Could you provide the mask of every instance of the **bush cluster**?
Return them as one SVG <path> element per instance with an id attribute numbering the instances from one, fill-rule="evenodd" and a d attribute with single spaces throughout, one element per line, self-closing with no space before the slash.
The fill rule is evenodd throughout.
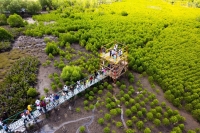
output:
<path id="1" fill-rule="evenodd" d="M 38 69 L 39 61 L 34 57 L 28 57 L 30 56 L 23 58 L 15 62 L 10 70 L 7 74 L 4 80 L 0 85 L 0 91 L 1 91 L 0 95 L 1 99 L 0 104 L 5 106 L 1 106 L 0 109 L 0 114 L 3 114 L 3 112 L 7 112 L 8 116 L 12 115 L 25 108 L 26 108 L 27 104 L 28 104 L 32 103 L 33 98 L 31 98 L 37 95 L 37 94 L 36 90 L 31 87 L 34 86 L 37 80 L 37 76 L 36 75 L 38 71 Z M 33 89 L 28 89 L 31 88 Z"/>

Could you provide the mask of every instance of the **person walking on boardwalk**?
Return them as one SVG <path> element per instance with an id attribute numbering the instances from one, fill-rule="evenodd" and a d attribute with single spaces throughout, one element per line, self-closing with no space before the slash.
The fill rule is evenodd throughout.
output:
<path id="1" fill-rule="evenodd" d="M 95 71 L 94 76 L 95 74 L 94 79 L 96 79 L 98 75 L 97 71 Z"/>
<path id="2" fill-rule="evenodd" d="M 93 78 L 93 76 L 90 76 L 90 84 L 92 84 Z"/>
<path id="3" fill-rule="evenodd" d="M 35 102 L 36 106 L 39 106 L 40 104 L 40 100 L 38 98 Z"/>
<path id="4" fill-rule="evenodd" d="M 26 122 L 28 122 L 28 120 L 24 112 L 23 114 L 22 112 L 21 116 L 23 120 L 24 124 L 25 128 L 26 126 Z"/>
<path id="5" fill-rule="evenodd" d="M 24 111 L 24 115 L 27 116 L 28 116 L 29 119 L 32 119 L 31 114 L 29 110 L 25 109 Z"/>
<path id="6" fill-rule="evenodd" d="M 54 94 L 51 94 L 50 97 L 50 101 L 52 106 L 54 107 L 55 106 L 54 101 L 55 103 Z"/>
<path id="7" fill-rule="evenodd" d="M 88 87 L 89 81 L 89 79 L 87 79 L 86 82 L 86 87 Z"/>
<path id="8" fill-rule="evenodd" d="M 47 95 L 44 99 L 46 104 L 49 104 L 50 100 L 50 99 Z"/>
<path id="9" fill-rule="evenodd" d="M 65 85 L 64 84 L 63 91 L 67 96 L 69 92 L 68 87 L 69 86 Z"/>
<path id="10" fill-rule="evenodd" d="M 81 88 L 81 84 L 80 81 L 77 81 L 77 89 L 79 92 Z"/>
<path id="11" fill-rule="evenodd" d="M 30 113 L 30 115 L 34 116 L 33 115 L 32 110 L 32 105 L 28 105 L 27 108 Z"/>
<path id="12" fill-rule="evenodd" d="M 39 105 L 35 107 L 37 108 L 36 109 L 42 114 L 43 113 L 42 109 L 40 105 Z"/>
<path id="13" fill-rule="evenodd" d="M 84 88 L 86 88 L 86 80 L 83 81 Z"/>
<path id="14" fill-rule="evenodd" d="M 45 101 L 43 99 L 40 103 L 40 105 L 42 108 L 44 113 L 46 113 L 47 112 L 46 105 Z"/>
<path id="15" fill-rule="evenodd" d="M 56 94 L 54 96 L 55 101 L 58 106 L 59 103 L 59 96 L 60 95 Z"/>

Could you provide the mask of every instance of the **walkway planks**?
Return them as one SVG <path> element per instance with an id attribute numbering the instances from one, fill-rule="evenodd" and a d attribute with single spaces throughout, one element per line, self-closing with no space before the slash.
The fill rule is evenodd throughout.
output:
<path id="1" fill-rule="evenodd" d="M 106 74 L 104 75 L 98 75 L 96 79 L 90 84 L 89 82 L 85 85 L 87 86 L 82 85 L 78 87 L 75 88 L 73 92 L 74 93 L 70 92 L 69 91 L 68 95 L 63 96 L 61 92 L 63 91 L 59 91 L 57 94 L 61 97 L 59 97 L 59 101 L 57 105 L 55 106 L 54 107 L 52 103 L 47 104 L 46 109 L 47 107 L 47 111 L 49 111 L 53 109 L 63 103 L 67 101 L 74 96 L 78 94 L 95 84 L 104 79 L 109 75 Z M 24 126 L 24 122 L 22 118 L 12 123 L 8 126 L 11 131 L 16 132 L 14 131 L 19 131 L 23 132 L 25 130 Z M 34 118 L 38 118 L 41 114 L 42 115 L 38 110 L 35 110 L 33 113 Z M 28 123 L 35 123 L 34 120 L 29 120 L 31 121 L 27 122 Z M 0 130 L 0 133 L 6 133 L 6 131 L 2 130 Z M 87 78 L 89 79 L 89 78 L 91 75 Z M 85 80 L 87 80 L 86 78 Z"/>

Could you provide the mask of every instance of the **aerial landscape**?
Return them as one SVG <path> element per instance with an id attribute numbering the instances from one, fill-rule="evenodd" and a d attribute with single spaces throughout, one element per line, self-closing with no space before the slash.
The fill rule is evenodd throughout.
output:
<path id="1" fill-rule="evenodd" d="M 0 0 L 0 133 L 200 133 L 200 0 L 79 0 Z"/>

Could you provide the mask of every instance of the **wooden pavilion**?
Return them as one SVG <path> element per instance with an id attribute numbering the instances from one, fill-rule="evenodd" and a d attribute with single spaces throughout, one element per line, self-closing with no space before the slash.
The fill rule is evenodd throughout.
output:
<path id="1" fill-rule="evenodd" d="M 114 82 L 116 82 L 116 80 L 128 70 L 128 47 L 124 44 L 115 41 L 101 47 L 100 58 L 100 64 L 101 68 L 106 70 L 106 74 L 113 79 Z"/>

